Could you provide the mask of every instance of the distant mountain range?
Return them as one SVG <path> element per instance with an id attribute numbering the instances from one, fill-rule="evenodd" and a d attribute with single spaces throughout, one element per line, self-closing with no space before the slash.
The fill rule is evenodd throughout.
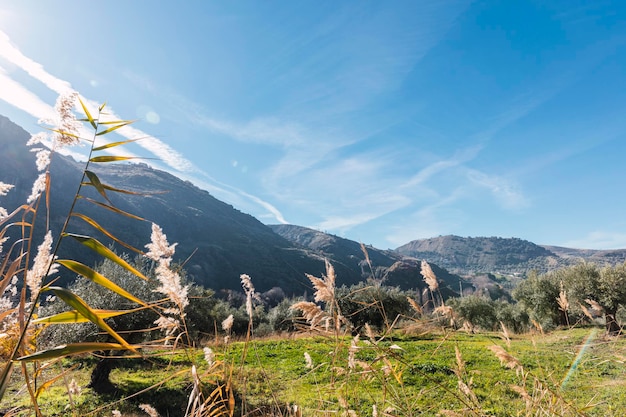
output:
<path id="1" fill-rule="evenodd" d="M 590 250 L 538 245 L 528 241 L 516 238 L 484 237 L 462 237 L 450 235 L 412 241 L 395 249 L 401 255 L 423 259 L 433 262 L 450 271 L 464 276 L 479 273 L 497 273 L 505 275 L 517 275 L 522 276 L 531 270 L 543 273 L 557 268 L 575 264 L 582 261 L 593 262 L 601 265 L 622 263 L 626 261 L 626 249 L 614 250 Z"/>
<path id="2" fill-rule="evenodd" d="M 146 222 L 134 221 L 80 201 L 78 209 L 95 218 L 121 239 L 138 248 L 143 248 L 150 236 L 150 221 L 161 225 L 171 243 L 178 242 L 176 258 L 181 262 L 190 257 L 185 267 L 190 278 L 199 284 L 219 291 L 240 289 L 239 274 L 248 273 L 260 292 L 279 286 L 288 294 L 312 293 L 306 273 L 318 276 L 325 272 L 324 259 L 329 259 L 336 269 L 338 285 L 351 285 L 367 279 L 404 288 L 420 290 L 425 287 L 420 271 L 420 259 L 428 260 L 441 281 L 444 296 L 451 296 L 473 284 L 461 277 L 479 273 L 524 274 L 532 268 L 541 272 L 584 259 L 602 263 L 616 263 L 626 261 L 626 251 L 597 251 L 541 246 L 519 239 L 442 237 L 413 241 L 394 250 L 380 250 L 369 246 L 365 248 L 369 263 L 360 243 L 295 225 L 265 225 L 253 217 L 239 211 L 186 181 L 143 164 L 119 163 L 92 167 L 102 181 L 116 187 L 147 193 L 143 196 L 112 194 L 111 199 L 119 208 L 144 217 Z M 25 145 L 31 135 L 5 117 L 0 116 L 0 181 L 16 185 L 15 189 L 0 199 L 0 205 L 10 210 L 23 203 L 30 193 L 33 181 L 37 176 L 33 155 Z M 58 233 L 67 214 L 84 165 L 61 155 L 55 155 L 52 164 L 52 180 L 51 229 Z M 77 256 L 91 263 L 98 261 L 81 247 L 62 246 L 62 256 Z M 77 233 L 95 234 L 86 224 L 73 218 L 70 230 Z"/>

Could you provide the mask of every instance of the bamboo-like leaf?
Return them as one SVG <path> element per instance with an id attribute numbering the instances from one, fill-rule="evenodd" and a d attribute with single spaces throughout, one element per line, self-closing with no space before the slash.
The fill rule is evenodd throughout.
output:
<path id="1" fill-rule="evenodd" d="M 108 278 L 85 265 L 79 262 L 71 260 L 56 260 L 57 263 L 76 273 L 89 279 L 95 283 L 110 290 L 127 299 L 141 305 L 146 306 L 146 302 L 142 301 L 131 294 L 108 279 Z M 83 311 L 79 310 L 79 311 L 82 315 Z M 90 318 L 88 315 L 84 317 Z"/>
<path id="2" fill-rule="evenodd" d="M 94 129 L 97 129 L 97 125 L 94 120 L 86 106 L 80 97 L 79 96 L 79 101 L 88 120 Z"/>
<path id="3" fill-rule="evenodd" d="M 102 184 L 102 185 L 107 191 L 111 191 L 130 195 L 148 195 L 161 193 L 163 192 L 151 192 L 149 193 L 132 191 L 123 189 L 120 189 L 106 184 Z"/>
<path id="4" fill-rule="evenodd" d="M 113 235 L 101 226 L 94 220 L 87 216 L 77 212 L 72 212 L 71 216 L 77 217 L 89 224 L 96 229 L 117 243 L 139 254 L 143 254 L 143 251 L 139 250 L 119 239 Z"/>
<path id="5" fill-rule="evenodd" d="M 66 233 L 65 236 L 71 237 L 88 247 L 100 255 L 110 260 L 140 278 L 147 281 L 149 279 L 142 273 L 97 240 L 89 236 L 78 235 L 70 233 Z"/>
<path id="6" fill-rule="evenodd" d="M 65 288 L 57 287 L 49 287 L 49 290 L 53 291 L 55 295 L 62 299 L 67 304 L 77 310 L 79 313 L 87 318 L 110 335 L 122 345 L 124 349 L 129 350 L 136 351 L 136 349 L 130 345 L 116 332 L 93 310 L 89 307 L 87 303 L 78 296 Z M 95 349 L 99 351 L 103 349 Z"/>
<path id="7" fill-rule="evenodd" d="M 97 175 L 91 171 L 87 170 L 85 170 L 85 175 L 89 178 L 90 182 L 85 184 L 89 184 L 91 185 L 111 204 L 112 204 L 107 195 L 105 189 L 99 179 Z"/>
<path id="8" fill-rule="evenodd" d="M 110 120 L 108 121 L 100 121 L 99 124 L 102 125 L 111 125 L 125 123 L 131 123 L 131 121 L 123 120 Z"/>
<path id="9" fill-rule="evenodd" d="M 59 324 L 82 323 L 89 321 L 87 318 L 75 310 L 71 310 L 50 316 L 39 318 L 33 321 L 33 323 Z M 144 309 L 144 307 L 127 310 L 111 310 L 93 309 L 94 312 L 98 314 L 101 318 L 106 319 L 119 316 L 136 312 Z"/>
<path id="10" fill-rule="evenodd" d="M 110 155 L 106 155 L 104 156 L 100 156 L 92 157 L 89 161 L 89 162 L 98 163 L 104 163 L 109 162 L 122 161 L 136 159 L 140 159 L 139 157 L 119 156 Z"/>
<path id="11" fill-rule="evenodd" d="M 105 204 L 89 198 L 83 196 L 79 196 L 79 198 L 81 198 L 92 203 L 101 207 L 122 215 L 138 220 L 142 221 L 146 220 L 140 217 L 124 211 L 113 206 Z"/>
<path id="12" fill-rule="evenodd" d="M 123 121 L 123 122 L 105 130 L 100 132 L 96 133 L 96 136 L 101 136 L 116 130 L 130 124 L 135 122 L 133 121 Z"/>
<path id="13" fill-rule="evenodd" d="M 77 343 L 62 345 L 56 347 L 18 358 L 17 361 L 28 362 L 53 359 L 65 356 L 107 350 L 131 350 L 135 351 L 141 347 L 138 345 L 134 345 L 111 343 Z"/>
<path id="14" fill-rule="evenodd" d="M 124 194 L 133 195 L 143 195 L 141 196 L 159 194 L 167 193 L 165 192 L 140 192 L 121 189 L 108 185 L 104 183 L 101 183 L 102 187 L 106 190 Z M 90 186 L 94 185 L 90 182 L 83 182 L 82 185 Z"/>
<path id="15" fill-rule="evenodd" d="M 103 102 L 99 107 L 99 111 L 102 112 L 106 105 L 106 102 Z"/>
<path id="16" fill-rule="evenodd" d="M 77 135 L 70 132 L 67 132 L 59 129 L 49 128 L 47 130 L 60 134 L 60 135 L 73 137 L 79 139 L 80 139 L 80 136 Z"/>
<path id="17" fill-rule="evenodd" d="M 71 367 L 56 375 L 52 378 L 44 383 L 40 385 L 35 393 L 35 398 L 37 398 L 46 390 L 57 381 L 62 378 L 69 373 L 72 372 L 80 366 L 80 364 L 76 364 Z"/>
<path id="18" fill-rule="evenodd" d="M 93 148 L 93 152 L 99 151 L 110 148 L 123 145 L 141 140 L 143 138 L 139 138 L 137 139 L 133 139 L 109 143 L 98 147 Z"/>

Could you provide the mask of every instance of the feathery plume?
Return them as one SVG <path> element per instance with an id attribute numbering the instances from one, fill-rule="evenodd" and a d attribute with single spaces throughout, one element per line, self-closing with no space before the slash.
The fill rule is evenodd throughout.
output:
<path id="1" fill-rule="evenodd" d="M 437 278 L 428 262 L 422 259 L 421 264 L 421 272 L 424 281 L 428 286 L 431 292 L 436 291 L 439 287 L 438 283 Z"/>
<path id="2" fill-rule="evenodd" d="M 177 242 L 170 246 L 167 240 L 167 236 L 164 234 L 162 228 L 158 225 L 152 222 L 151 242 L 145 245 L 148 251 L 145 256 L 157 262 L 164 258 L 170 258 L 174 255 Z"/>
<path id="3" fill-rule="evenodd" d="M 348 351 L 348 368 L 352 370 L 354 370 L 356 367 L 355 355 L 359 348 L 358 346 L 359 336 L 357 335 L 351 340 L 351 345 Z"/>
<path id="4" fill-rule="evenodd" d="M 314 328 L 326 318 L 327 318 L 327 314 L 316 304 L 312 302 L 303 301 L 293 304 L 290 308 L 294 310 L 299 310 L 303 313 L 303 318 L 310 324 L 311 328 Z"/>
<path id="5" fill-rule="evenodd" d="M 165 312 L 184 316 L 184 309 L 189 305 L 188 294 L 189 286 L 183 286 L 181 282 L 181 276 L 176 272 L 170 268 L 172 257 L 175 252 L 176 243 L 171 245 L 168 243 L 167 238 L 159 225 L 152 223 L 151 242 L 145 245 L 148 250 L 145 256 L 157 262 L 158 265 L 155 269 L 155 275 L 160 284 L 154 291 L 164 294 L 176 305 L 178 311 L 169 310 Z M 162 324 L 166 324 L 166 321 L 161 321 Z M 166 331 L 172 327 L 164 328 Z"/>
<path id="6" fill-rule="evenodd" d="M 584 315 L 592 321 L 594 320 L 594 317 L 589 310 L 589 309 L 582 304 L 580 303 L 578 303 L 579 306 Z M 1 249 L 1 246 L 0 248 Z M 1 253 L 1 250 L 0 251 Z"/>
<path id="7" fill-rule="evenodd" d="M 165 331 L 166 337 L 172 336 L 179 328 L 180 322 L 176 319 L 172 317 L 165 316 L 161 316 L 156 320 L 154 322 L 161 330 Z M 166 342 L 167 344 L 167 339 Z"/>
<path id="8" fill-rule="evenodd" d="M 255 289 L 250 276 L 246 274 L 241 274 L 240 277 L 243 289 L 246 295 L 246 311 L 248 315 L 250 320 L 252 320 L 253 314 L 253 298 L 258 300 L 258 296 L 255 293 Z"/>
<path id="9" fill-rule="evenodd" d="M 161 261 L 155 270 L 155 274 L 160 284 L 154 291 L 164 294 L 180 309 L 174 312 L 176 314 L 184 315 L 184 309 L 189 304 L 188 295 L 188 291 L 189 287 L 181 285 L 181 279 L 180 275 L 168 267 L 169 262 L 165 262 Z"/>
<path id="10" fill-rule="evenodd" d="M 33 148 L 30 152 L 36 152 L 36 165 L 39 172 L 43 171 L 47 169 L 50 164 L 51 153 L 48 149 L 38 148 Z"/>
<path id="11" fill-rule="evenodd" d="M 533 319 L 531 319 L 531 322 L 536 329 L 543 335 L 544 334 L 544 330 L 542 324 L 537 321 Z"/>
<path id="12" fill-rule="evenodd" d="M 375 342 L 375 337 L 370 325 L 368 324 L 370 323 L 365 323 L 364 327 L 365 329 L 365 333 L 369 340 L 373 343 Z"/>
<path id="13" fill-rule="evenodd" d="M 564 286 L 562 281 L 561 280 L 560 286 L 560 290 L 559 295 L 557 298 L 557 302 L 559 306 L 559 309 L 565 313 L 567 313 L 569 309 L 569 303 L 567 297 L 566 291 L 564 290 Z"/>
<path id="14" fill-rule="evenodd" d="M 56 122 L 57 130 L 55 137 L 55 148 L 75 145 L 80 143 L 78 135 L 81 125 L 76 118 L 73 109 L 76 103 L 78 97 L 78 93 L 74 91 L 69 91 L 69 92 L 62 94 L 58 97 L 55 105 L 55 109 L 58 119 Z"/>
<path id="15" fill-rule="evenodd" d="M 313 276 L 309 274 L 306 275 L 312 283 L 315 289 L 315 301 L 320 301 L 328 303 L 332 302 L 334 298 L 335 286 L 335 282 L 336 278 L 334 268 L 331 263 L 325 260 L 326 270 L 326 275 L 321 279 Z"/>
<path id="16" fill-rule="evenodd" d="M 0 196 L 6 196 L 9 191 L 13 188 L 14 188 L 14 185 L 5 183 L 0 181 Z"/>
<path id="17" fill-rule="evenodd" d="M 160 416 L 156 409 L 152 406 L 148 404 L 142 404 L 138 406 L 140 407 L 139 408 L 151 417 L 160 417 Z"/>
<path id="18" fill-rule="evenodd" d="M 79 396 L 80 395 L 82 391 L 75 379 L 72 379 L 69 384 L 69 386 L 68 388 L 71 395 Z"/>
<path id="19" fill-rule="evenodd" d="M 230 332 L 232 328 L 234 321 L 234 317 L 231 313 L 226 319 L 222 321 L 221 325 L 223 330 L 227 332 Z"/>
<path id="20" fill-rule="evenodd" d="M 48 231 L 45 236 L 43 242 L 38 247 L 38 252 L 34 259 L 32 267 L 27 274 L 26 283 L 30 291 L 31 301 L 34 301 L 35 297 L 38 295 L 44 276 L 53 274 L 58 271 L 58 265 L 53 263 L 53 258 L 51 253 L 52 243 L 52 238 L 51 231 Z"/>
<path id="21" fill-rule="evenodd" d="M 112 410 L 112 417 L 122 417 L 122 415 L 120 411 L 118 410 Z"/>
<path id="22" fill-rule="evenodd" d="M 308 352 L 304 352 L 305 365 L 306 369 L 311 369 L 314 367 L 312 359 L 309 353 Z"/>
<path id="23" fill-rule="evenodd" d="M 455 345 L 455 354 L 457 365 L 457 369 L 455 370 L 457 374 L 458 378 L 459 376 L 459 379 L 464 372 L 465 368 L 465 363 L 463 359 L 460 351 L 457 345 Z"/>
<path id="24" fill-rule="evenodd" d="M 3 245 L 8 239 L 8 237 L 3 237 L 5 238 L 0 238 L 0 254 L 2 253 L 3 249 Z M 0 207 L 0 222 L 3 218 L 4 217 L 6 217 L 6 212 L 3 212 L 4 208 Z M 4 213 L 4 216 L 3 215 Z"/>
<path id="25" fill-rule="evenodd" d="M 32 135 L 30 139 L 27 141 L 26 145 L 28 146 L 32 146 L 41 143 L 45 142 L 49 137 L 48 133 L 44 132 L 39 132 L 39 133 Z"/>
<path id="26" fill-rule="evenodd" d="M 585 299 L 585 301 L 591 308 L 594 312 L 601 313 L 604 311 L 603 307 L 597 302 L 595 300 L 589 299 Z"/>
<path id="27" fill-rule="evenodd" d="M 498 345 L 492 345 L 487 347 L 487 348 L 493 352 L 495 356 L 499 359 L 502 365 L 507 367 L 511 369 L 516 369 L 514 368 L 520 369 L 522 366 L 521 362 L 516 358 L 509 354 L 505 349 Z"/>
<path id="28" fill-rule="evenodd" d="M 412 298 L 411 297 L 407 297 L 407 302 L 408 300 L 409 304 L 414 311 L 421 315 L 422 313 L 422 309 L 420 305 Z"/>
<path id="29" fill-rule="evenodd" d="M 504 338 L 508 348 L 512 347 L 511 346 L 510 334 L 509 333 L 507 328 L 503 322 L 501 320 L 500 323 L 502 331 L 502 334 Z"/>
<path id="30" fill-rule="evenodd" d="M 31 193 L 27 200 L 27 205 L 35 201 L 44 190 L 45 192 L 48 175 L 46 172 L 41 172 L 33 184 Z"/>
<path id="31" fill-rule="evenodd" d="M 204 347 L 203 351 L 205 360 L 209 366 L 210 367 L 214 366 L 215 360 L 215 355 L 211 348 L 209 347 Z"/>

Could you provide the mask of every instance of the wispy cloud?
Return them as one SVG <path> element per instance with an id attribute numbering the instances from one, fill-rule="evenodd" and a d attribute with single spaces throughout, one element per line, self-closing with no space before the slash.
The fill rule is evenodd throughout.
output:
<path id="1" fill-rule="evenodd" d="M 570 240 L 562 243 L 561 246 L 574 248 L 589 249 L 622 249 L 626 248 L 626 233 L 597 230 L 589 233 L 585 236 L 578 239 Z"/>
<path id="2" fill-rule="evenodd" d="M 51 119 L 55 116 L 53 107 L 46 103 L 37 96 L 22 85 L 9 77 L 4 69 L 0 67 L 0 85 L 3 85 L 0 89 L 0 99 L 38 119 Z"/>
<path id="3" fill-rule="evenodd" d="M 529 206 L 530 202 L 526 196 L 521 192 L 515 184 L 505 178 L 493 175 L 488 175 L 475 169 L 467 169 L 467 178 L 473 183 L 490 191 L 493 196 L 504 208 L 514 210 L 520 210 Z"/>
<path id="4" fill-rule="evenodd" d="M 198 168 L 181 154 L 159 139 L 143 131 L 131 126 L 126 126 L 117 130 L 116 133 L 127 139 L 142 139 L 135 143 L 153 154 L 170 169 L 180 176 L 188 176 L 194 174 L 209 178 L 211 177 Z M 0 57 L 22 69 L 33 78 L 58 94 L 73 90 L 72 84 L 47 72 L 42 65 L 24 55 L 11 41 L 8 35 L 0 29 Z M 15 107 L 39 119 L 51 119 L 55 115 L 52 107 L 44 102 L 41 98 L 7 75 L 6 71 L 0 67 L 0 82 L 2 86 L 0 90 L 0 98 Z M 274 215 L 278 221 L 286 222 L 281 213 L 273 206 L 257 197 L 242 191 L 237 191 L 237 194 L 244 196 L 260 205 Z M 222 193 L 228 196 L 233 194 L 221 188 L 214 185 L 209 188 Z M 120 119 L 120 117 L 109 107 L 109 119 Z M 98 105 L 94 101 L 84 98 L 87 104 L 95 109 Z M 205 180 L 200 180 L 200 184 L 206 184 Z M 116 153 L 115 148 L 111 152 Z"/>

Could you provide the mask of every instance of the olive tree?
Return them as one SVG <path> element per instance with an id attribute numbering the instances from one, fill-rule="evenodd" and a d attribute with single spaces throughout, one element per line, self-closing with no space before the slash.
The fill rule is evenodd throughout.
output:
<path id="1" fill-rule="evenodd" d="M 526 279 L 520 282 L 513 292 L 513 297 L 528 313 L 531 319 L 539 323 L 544 327 L 565 325 L 566 321 L 562 311 L 559 310 L 559 306 L 557 300 L 560 293 L 560 283 L 558 275 L 553 273 L 539 275 L 533 270 Z"/>
<path id="2" fill-rule="evenodd" d="M 581 304 L 589 301 L 597 303 L 602 309 L 604 314 L 606 331 L 610 334 L 615 335 L 620 333 L 621 328 L 616 318 L 618 309 L 622 306 L 626 305 L 626 264 L 614 266 L 608 266 L 600 269 L 597 265 L 590 263 L 582 263 L 575 266 L 567 268 L 561 271 L 568 293 Z"/>

